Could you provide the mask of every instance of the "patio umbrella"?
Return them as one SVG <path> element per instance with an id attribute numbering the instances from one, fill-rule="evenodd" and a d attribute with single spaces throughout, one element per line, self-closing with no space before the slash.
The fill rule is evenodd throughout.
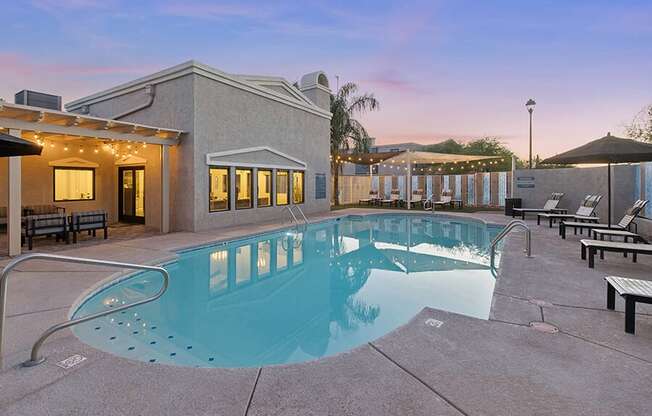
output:
<path id="1" fill-rule="evenodd" d="M 642 142 L 630 139 L 618 138 L 608 133 L 605 137 L 592 141 L 584 145 L 568 151 L 543 160 L 542 163 L 547 164 L 607 164 L 608 192 L 608 225 L 611 226 L 611 163 L 634 163 L 639 162 L 652 161 L 652 144 Z"/>
<path id="2" fill-rule="evenodd" d="M 35 155 L 41 155 L 42 147 L 35 143 L 10 135 L 0 133 L 0 157 L 20 156 Z"/>

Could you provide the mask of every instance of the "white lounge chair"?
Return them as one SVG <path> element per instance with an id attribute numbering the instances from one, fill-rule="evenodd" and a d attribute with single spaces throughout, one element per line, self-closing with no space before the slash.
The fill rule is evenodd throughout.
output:
<path id="1" fill-rule="evenodd" d="M 589 230 L 598 229 L 604 229 L 627 230 L 631 224 L 648 202 L 647 200 L 637 200 L 631 208 L 627 210 L 625 214 L 617 224 L 594 223 L 590 223 L 575 221 L 561 221 L 559 228 L 559 234 L 564 240 L 566 236 L 566 228 L 573 228 L 576 235 L 579 229 L 581 233 L 585 229 Z"/>
<path id="2" fill-rule="evenodd" d="M 635 335 L 635 312 L 636 302 L 652 304 L 652 281 L 642 280 L 613 276 L 608 276 L 604 278 L 607 283 L 607 309 L 611 310 L 615 310 L 615 297 L 616 291 L 625 301 L 625 332 Z"/>
<path id="3" fill-rule="evenodd" d="M 552 228 L 553 221 L 574 220 L 580 222 L 592 222 L 596 223 L 600 220 L 595 214 L 595 210 L 603 195 L 587 195 L 583 200 L 575 214 L 550 213 L 537 213 L 537 224 L 540 225 L 542 218 L 549 220 L 549 227 Z"/>
<path id="4" fill-rule="evenodd" d="M 520 215 L 522 219 L 525 219 L 525 214 L 530 213 L 553 213 L 557 212 L 559 213 L 563 213 L 567 210 L 557 208 L 560 201 L 564 195 L 564 193 L 552 193 L 550 197 L 546 202 L 542 208 L 513 208 L 512 213 L 512 218 L 516 217 L 516 215 Z"/>
<path id="5" fill-rule="evenodd" d="M 376 203 L 379 199 L 379 192 L 374 190 L 370 190 L 369 193 L 369 198 L 361 199 L 359 200 L 359 204 L 361 204 L 365 203 L 369 205 Z"/>
<path id="6" fill-rule="evenodd" d="M 381 200 L 381 205 L 383 205 L 387 204 L 390 206 L 394 205 L 398 207 L 401 200 L 400 195 L 400 190 L 398 189 L 392 189 L 390 195 L 390 199 L 385 199 Z"/>

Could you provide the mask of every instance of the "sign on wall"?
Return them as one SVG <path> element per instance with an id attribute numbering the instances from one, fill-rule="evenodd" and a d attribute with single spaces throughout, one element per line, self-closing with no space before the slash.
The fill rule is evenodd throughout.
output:
<path id="1" fill-rule="evenodd" d="M 326 175 L 322 173 L 319 173 L 315 174 L 315 199 L 326 199 Z"/>
<path id="2" fill-rule="evenodd" d="M 535 188 L 535 178 L 531 176 L 517 176 L 516 184 L 517 188 Z"/>

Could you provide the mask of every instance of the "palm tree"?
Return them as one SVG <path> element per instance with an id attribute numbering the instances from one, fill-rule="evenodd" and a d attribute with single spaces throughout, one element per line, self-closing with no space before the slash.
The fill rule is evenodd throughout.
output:
<path id="1" fill-rule="evenodd" d="M 373 111 L 379 109 L 379 103 L 373 94 L 366 93 L 361 95 L 355 95 L 358 89 L 357 85 L 353 83 L 345 83 L 338 91 L 336 95 L 331 95 L 330 110 L 332 114 L 330 146 L 331 156 L 331 172 L 334 178 L 335 205 L 339 205 L 339 175 L 342 167 L 337 162 L 337 155 L 352 150 L 356 152 L 366 152 L 369 148 L 370 138 L 366 130 L 359 121 L 353 117 L 357 114 L 362 114 L 368 111 Z"/>

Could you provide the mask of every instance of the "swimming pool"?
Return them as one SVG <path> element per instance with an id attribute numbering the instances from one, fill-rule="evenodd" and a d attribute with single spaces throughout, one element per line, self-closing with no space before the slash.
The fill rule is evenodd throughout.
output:
<path id="1" fill-rule="evenodd" d="M 348 217 L 179 253 L 179 261 L 166 266 L 171 275 L 168 291 L 157 301 L 78 325 L 73 331 L 81 340 L 101 350 L 135 360 L 185 366 L 214 367 L 251 367 L 308 361 L 346 351 L 375 339 L 404 324 L 426 306 L 486 319 L 489 313 L 495 280 L 489 268 L 489 244 L 501 228 L 473 220 L 426 215 L 373 215 Z M 155 293 L 160 288 L 160 274 L 141 273 L 112 285 L 88 297 L 74 313 L 76 318 L 116 305 L 133 302 Z"/>

